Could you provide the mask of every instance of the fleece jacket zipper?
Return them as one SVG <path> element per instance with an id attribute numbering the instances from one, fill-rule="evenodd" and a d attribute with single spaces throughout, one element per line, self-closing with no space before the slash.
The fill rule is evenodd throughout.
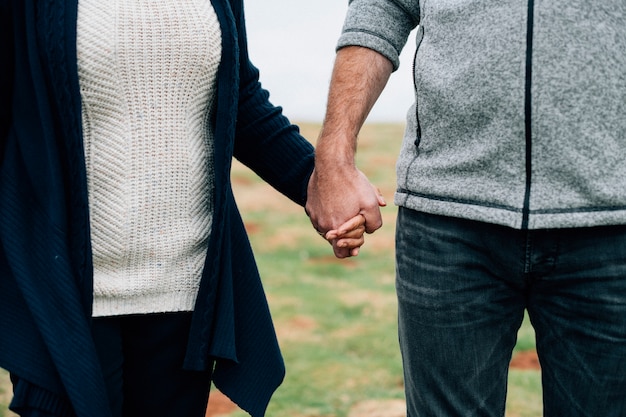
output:
<path id="1" fill-rule="evenodd" d="M 532 85 L 532 62 L 533 40 L 534 10 L 534 0 L 529 0 L 528 3 L 526 54 L 526 69 L 525 92 L 525 123 L 526 159 L 526 181 L 524 201 L 522 222 L 521 229 L 528 229 L 529 225 L 530 203 L 530 197 L 532 177 Z"/>

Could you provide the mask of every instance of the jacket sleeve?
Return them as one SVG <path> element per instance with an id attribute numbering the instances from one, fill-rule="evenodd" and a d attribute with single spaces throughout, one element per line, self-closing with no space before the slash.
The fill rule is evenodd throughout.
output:
<path id="1" fill-rule="evenodd" d="M 263 89 L 259 81 L 259 70 L 249 61 L 243 13 L 243 10 L 237 18 L 240 53 L 239 59 L 240 73 L 239 103 L 235 136 L 234 156 L 255 172 L 272 186 L 298 204 L 303 205 L 306 201 L 306 192 L 308 181 L 314 167 L 314 147 L 300 135 L 298 127 L 292 124 L 282 113 L 282 109 L 273 105 L 269 100 L 269 93 Z"/>
<path id="2" fill-rule="evenodd" d="M 410 33 L 420 23 L 420 0 L 350 0 L 349 6 L 344 23 L 343 29 L 337 45 L 337 49 L 348 46 L 360 46 L 375 50 L 389 59 L 392 63 L 395 71 L 399 66 L 399 56 L 405 44 Z"/>
<path id="3" fill-rule="evenodd" d="M 14 51 L 13 24 L 11 4 L 10 0 L 0 0 L 0 44 L 6 48 L 4 51 L 4 58 L 0 60 L 0 161 L 1 163 L 10 123 L 12 111 L 12 92 L 14 64 Z"/>

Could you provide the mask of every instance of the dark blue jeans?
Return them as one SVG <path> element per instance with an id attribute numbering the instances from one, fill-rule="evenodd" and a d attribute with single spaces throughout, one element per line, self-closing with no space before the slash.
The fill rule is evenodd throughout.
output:
<path id="1" fill-rule="evenodd" d="M 399 335 L 404 367 L 408 417 L 500 417 L 504 415 L 508 369 L 518 330 L 527 309 L 536 334 L 537 349 L 542 369 L 545 417 L 626 417 L 626 226 L 523 231 L 485 223 L 426 214 L 403 208 L 399 212 L 396 235 L 397 289 L 399 304 Z"/>

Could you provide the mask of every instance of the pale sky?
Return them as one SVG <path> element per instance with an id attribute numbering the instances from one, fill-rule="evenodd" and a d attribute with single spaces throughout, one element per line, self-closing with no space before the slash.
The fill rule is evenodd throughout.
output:
<path id="1" fill-rule="evenodd" d="M 282 106 L 286 115 L 294 121 L 321 121 L 323 117 L 329 81 L 335 54 L 335 45 L 341 30 L 348 0 L 245 0 L 245 11 L 247 20 L 248 38 L 251 59 L 260 70 L 262 84 L 270 93 L 270 99 L 274 104 Z M 410 38 L 401 56 L 401 67 L 392 77 L 383 94 L 373 109 L 368 121 L 404 122 L 406 113 L 413 101 L 412 82 L 410 73 L 414 41 Z"/>

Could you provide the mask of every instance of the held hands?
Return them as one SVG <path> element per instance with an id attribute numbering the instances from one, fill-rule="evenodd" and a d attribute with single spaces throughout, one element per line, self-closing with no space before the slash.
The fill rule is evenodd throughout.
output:
<path id="1" fill-rule="evenodd" d="M 380 207 L 387 205 L 379 191 L 372 185 L 364 174 L 353 166 L 341 167 L 335 166 L 332 171 L 315 169 L 309 183 L 306 210 L 315 229 L 333 246 L 333 250 L 337 258 L 344 258 L 358 255 L 360 247 L 364 244 L 364 233 L 372 233 L 382 226 Z"/>
<path id="2" fill-rule="evenodd" d="M 359 214 L 346 222 L 337 229 L 328 231 L 326 234 L 321 235 L 334 247 L 342 249 L 342 253 L 347 253 L 347 256 L 357 256 L 361 247 L 364 243 L 365 222 L 365 218 L 363 215 Z"/>

